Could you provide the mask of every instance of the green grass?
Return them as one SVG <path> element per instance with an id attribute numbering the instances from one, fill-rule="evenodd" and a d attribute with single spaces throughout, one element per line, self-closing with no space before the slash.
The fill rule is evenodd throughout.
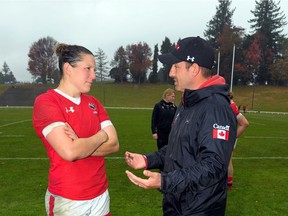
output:
<path id="1" fill-rule="evenodd" d="M 238 139 L 237 147 L 234 157 L 234 189 L 228 193 L 227 216 L 254 216 L 287 215 L 288 204 L 286 200 L 288 175 L 287 163 L 288 159 L 288 138 L 287 133 L 288 115 L 248 113 L 244 115 L 249 119 L 250 125 L 246 132 Z M 0 215 L 11 216 L 19 215 L 36 216 L 45 216 L 44 197 L 47 186 L 47 176 L 49 165 L 45 150 L 40 140 L 36 135 L 33 129 L 31 120 L 32 108 L 0 108 Z M 117 130 L 120 142 L 120 151 L 106 158 L 106 163 L 111 199 L 111 212 L 113 216 L 138 215 L 162 215 L 161 204 L 162 196 L 158 191 L 141 189 L 132 184 L 126 176 L 125 170 L 129 169 L 125 163 L 124 159 L 111 159 L 111 157 L 123 157 L 126 150 L 141 153 L 153 152 L 157 148 L 150 131 L 151 109 L 108 109 L 109 114 Z M 159 100 L 164 89 L 173 86 L 167 85 L 142 85 L 126 84 L 122 85 L 106 84 L 95 84 L 90 93 L 98 98 L 107 107 L 140 107 L 151 108 Z M 254 90 L 255 95 L 254 108 L 258 110 L 288 112 L 288 100 L 287 87 L 266 87 L 257 86 Z M 250 109 L 252 91 L 252 87 L 233 87 L 236 102 L 239 104 L 248 103 Z M 177 104 L 182 96 L 177 92 Z M 6 86 L 0 85 L 0 92 Z M 135 172 L 140 175 L 142 171 Z"/>
<path id="2" fill-rule="evenodd" d="M 288 115 L 257 114 L 247 113 L 246 116 L 250 122 L 250 128 L 239 138 L 234 158 L 235 177 L 233 190 L 228 192 L 227 216 L 254 216 L 287 215 L 288 204 L 286 200 L 288 173 L 287 167 L 288 143 L 287 129 Z M 47 186 L 47 174 L 49 165 L 43 145 L 35 134 L 31 121 L 32 108 L 0 108 L 0 171 L 0 215 L 11 216 L 19 215 L 36 216 L 45 215 L 44 196 Z M 123 157 L 126 150 L 142 153 L 150 152 L 156 150 L 156 144 L 152 138 L 150 130 L 150 124 L 151 110 L 108 109 L 109 114 L 118 132 L 121 147 L 119 152 L 106 158 L 106 163 L 111 199 L 111 212 L 113 216 L 136 215 L 162 215 L 161 206 L 161 195 L 158 191 L 141 189 L 132 184 L 126 176 L 125 170 L 129 169 L 125 163 L 124 159 L 111 159 L 112 156 Z M 143 171 L 136 171 L 140 176 Z"/>

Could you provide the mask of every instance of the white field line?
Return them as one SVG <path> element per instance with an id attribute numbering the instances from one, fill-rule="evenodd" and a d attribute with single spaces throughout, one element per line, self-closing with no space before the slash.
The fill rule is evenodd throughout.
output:
<path id="1" fill-rule="evenodd" d="M 243 138 L 248 139 L 288 139 L 288 137 L 273 137 L 259 136 L 243 136 Z"/>
<path id="2" fill-rule="evenodd" d="M 233 157 L 233 159 L 246 160 L 288 160 L 288 157 Z M 288 137 L 271 137 L 245 136 L 242 138 L 255 139 L 288 139 Z M 0 158 L 0 160 L 48 160 L 48 158 Z M 125 109 L 152 110 L 152 108 L 147 108 L 127 107 L 106 107 L 104 108 L 111 109 Z M 19 122 L 14 122 L 2 125 L 0 125 L 0 128 L 29 121 L 31 121 L 31 119 L 26 119 L 28 120 L 17 121 Z M 126 158 L 124 157 L 105 157 L 105 159 L 112 160 L 123 160 Z M 21 137 L 24 135 L 10 135 L 4 136 L 6 135 L 0 135 L 0 137 Z M 8 107 L 11 108 L 21 108 L 19 107 Z M 30 107 L 20 107 L 23 108 L 32 108 Z M 288 114 L 286 113 L 278 113 L 281 114 Z M 7 108 L 5 107 L 0 107 L 1 108 Z M 0 134 L 2 133 L 1 131 Z"/>
<path id="3" fill-rule="evenodd" d="M 31 121 L 31 119 L 28 119 L 24 120 L 15 122 L 7 123 L 9 124 L 0 125 L 0 129 L 2 127 L 4 127 L 12 125 L 21 123 L 29 121 Z"/>
<path id="4" fill-rule="evenodd" d="M 288 112 L 279 112 L 263 111 L 246 111 L 249 113 L 270 114 L 279 114 L 288 115 Z M 134 109 L 151 110 L 154 108 L 149 108 L 133 107 L 107 107 L 105 106 L 106 109 Z M 33 106 L 0 106 L 0 108 L 33 108 Z"/>
<path id="5" fill-rule="evenodd" d="M 266 124 L 254 122 L 253 121 L 249 121 L 249 122 L 251 125 L 255 125 L 266 126 Z"/>
<path id="6" fill-rule="evenodd" d="M 288 160 L 288 157 L 233 157 L 233 159 L 240 160 Z M 48 158 L 0 158 L 0 160 L 48 160 Z M 124 157 L 105 157 L 105 160 L 123 160 L 126 158 Z"/>
<path id="7" fill-rule="evenodd" d="M 9 137 L 7 138 L 16 137 L 26 137 L 23 135 L 0 135 L 0 137 Z M 2 133 L 1 131 L 0 134 Z"/>

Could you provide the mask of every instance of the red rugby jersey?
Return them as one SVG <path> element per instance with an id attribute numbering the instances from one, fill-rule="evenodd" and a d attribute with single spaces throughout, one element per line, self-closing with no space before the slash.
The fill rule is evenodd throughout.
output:
<path id="1" fill-rule="evenodd" d="M 82 94 L 80 98 L 80 104 L 78 105 L 55 91 L 56 90 L 50 90 L 45 93 L 38 96 L 35 101 L 33 112 L 33 125 L 37 134 L 41 139 L 47 151 L 48 156 L 50 160 L 50 166 L 48 180 L 48 190 L 52 193 L 67 198 L 75 200 L 85 200 L 94 198 L 102 194 L 108 188 L 108 184 L 106 174 L 104 163 L 104 157 L 100 157 L 92 156 L 72 162 L 66 161 L 60 157 L 47 141 L 42 132 L 44 128 L 53 123 L 58 122 L 68 123 L 73 129 L 79 138 L 89 137 L 93 135 L 101 129 L 101 122 L 110 121 L 109 117 L 106 111 L 99 101 L 94 97 Z"/>

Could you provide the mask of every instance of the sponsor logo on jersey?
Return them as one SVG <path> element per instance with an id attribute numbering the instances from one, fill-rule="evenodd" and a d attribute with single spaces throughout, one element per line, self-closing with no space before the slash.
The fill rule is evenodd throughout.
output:
<path id="1" fill-rule="evenodd" d="M 213 138 L 216 139 L 220 139 L 228 141 L 229 137 L 229 130 L 230 126 L 227 125 L 225 126 L 220 125 L 216 123 L 214 124 L 213 125 Z"/>
<path id="2" fill-rule="evenodd" d="M 74 107 L 69 107 L 69 109 L 66 107 L 65 106 L 66 113 L 70 113 L 68 112 L 74 113 L 75 109 L 74 111 Z"/>

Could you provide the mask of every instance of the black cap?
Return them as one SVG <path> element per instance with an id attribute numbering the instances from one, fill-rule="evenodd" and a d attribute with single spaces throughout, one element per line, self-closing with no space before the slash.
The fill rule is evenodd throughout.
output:
<path id="1" fill-rule="evenodd" d="M 196 63 L 200 66 L 205 68 L 212 69 L 215 63 L 214 60 L 214 50 L 210 44 L 205 40 L 198 36 L 196 37 L 190 37 L 182 39 L 179 43 L 175 45 L 175 47 L 171 52 L 163 54 L 158 56 L 159 61 L 164 64 L 170 65 L 178 63 L 183 61 L 191 63 Z"/>

